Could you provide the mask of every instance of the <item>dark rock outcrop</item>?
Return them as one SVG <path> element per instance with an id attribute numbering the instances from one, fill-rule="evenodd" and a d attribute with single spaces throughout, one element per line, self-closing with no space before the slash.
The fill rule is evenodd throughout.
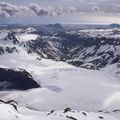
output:
<path id="1" fill-rule="evenodd" d="M 35 82 L 31 75 L 26 71 L 24 70 L 20 71 L 16 71 L 11 69 L 8 69 L 0 68 L 0 90 L 9 90 L 13 89 L 18 90 L 25 90 L 33 88 L 37 88 L 41 86 Z"/>

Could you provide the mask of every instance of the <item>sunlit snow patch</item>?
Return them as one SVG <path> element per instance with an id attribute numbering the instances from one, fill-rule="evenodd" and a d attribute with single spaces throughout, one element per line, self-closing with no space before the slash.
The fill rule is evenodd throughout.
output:
<path id="1" fill-rule="evenodd" d="M 16 36 L 18 40 L 23 42 L 32 40 L 36 40 L 39 36 L 40 35 L 32 34 L 21 34 Z"/>

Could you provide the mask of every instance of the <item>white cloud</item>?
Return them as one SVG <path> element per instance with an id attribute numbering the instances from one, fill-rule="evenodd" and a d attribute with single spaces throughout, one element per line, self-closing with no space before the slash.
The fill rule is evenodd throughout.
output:
<path id="1" fill-rule="evenodd" d="M 24 13 L 22 14 L 28 13 L 32 13 L 32 14 L 34 13 L 38 16 L 54 16 L 58 15 L 57 16 L 69 13 L 72 13 L 76 11 L 76 8 L 72 6 L 68 7 L 69 8 L 64 8 L 60 6 L 61 7 L 54 7 L 50 6 L 44 7 L 46 6 L 41 6 L 35 3 L 31 3 L 27 6 L 19 6 L 15 5 L 5 2 L 0 2 L 0 17 L 11 17 L 16 15 L 17 14 Z"/>
<path id="2" fill-rule="evenodd" d="M 5 2 L 0 2 L 0 17 L 10 17 L 22 12 L 24 12 L 22 13 L 26 12 L 29 8 L 25 6 L 18 6 Z"/>
<path id="3" fill-rule="evenodd" d="M 35 12 L 38 16 L 49 15 L 49 13 L 48 9 L 44 8 L 46 7 L 41 7 L 34 3 L 31 3 L 29 6 L 29 8 Z"/>
<path id="4" fill-rule="evenodd" d="M 1 2 L 0 5 L 0 15 L 3 17 L 9 17 L 14 15 L 20 10 L 17 8 L 18 7 L 9 3 L 3 2 Z"/>
<path id="5" fill-rule="evenodd" d="M 109 0 L 88 0 L 76 0 L 76 3 L 79 3 L 79 7 L 78 5 L 72 5 L 72 1 L 67 0 L 70 4 L 67 6 L 62 5 L 52 6 L 46 6 L 40 5 L 36 3 L 31 3 L 28 5 L 17 5 L 6 2 L 0 2 L 0 17 L 11 17 L 16 15 L 17 14 L 23 14 L 29 16 L 27 15 L 32 15 L 34 14 L 41 17 L 44 16 L 60 16 L 65 14 L 69 14 L 82 13 L 87 15 L 88 14 L 92 14 L 97 13 L 107 15 L 115 14 L 118 15 L 120 10 L 120 4 L 118 4 L 112 0 L 110 0 L 109 4 L 108 2 L 105 2 Z M 116 1 L 118 0 L 114 0 Z"/>

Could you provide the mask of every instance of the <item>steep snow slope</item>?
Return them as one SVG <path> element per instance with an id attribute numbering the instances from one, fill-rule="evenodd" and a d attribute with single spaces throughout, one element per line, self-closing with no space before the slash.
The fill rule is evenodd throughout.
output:
<path id="1" fill-rule="evenodd" d="M 8 53 L 10 54 L 12 53 L 19 52 L 18 48 L 20 47 L 21 48 L 26 50 L 28 54 L 34 53 L 38 55 L 39 55 L 39 57 L 50 59 L 57 60 L 61 60 L 62 57 L 63 59 L 64 54 L 62 52 L 63 47 L 62 47 L 60 42 L 60 38 L 56 37 L 45 36 L 41 36 L 37 34 L 29 33 L 26 29 L 26 31 L 23 29 L 21 30 L 17 29 L 19 30 L 14 31 L 16 30 L 13 30 L 9 31 L 11 30 L 6 31 L 7 35 L 2 39 L 2 38 L 1 36 L 0 42 L 0 55 Z M 1 35 L 2 36 L 2 33 L 0 33 L 0 37 Z"/>

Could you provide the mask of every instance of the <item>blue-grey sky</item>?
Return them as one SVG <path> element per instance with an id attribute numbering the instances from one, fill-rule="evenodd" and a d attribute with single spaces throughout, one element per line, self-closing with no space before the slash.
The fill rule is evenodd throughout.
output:
<path id="1" fill-rule="evenodd" d="M 14 23 L 31 24 L 38 24 L 57 23 L 67 23 L 67 24 L 71 23 L 75 24 L 80 23 L 120 23 L 120 0 L 0 0 L 0 24 L 10 24 Z"/>

